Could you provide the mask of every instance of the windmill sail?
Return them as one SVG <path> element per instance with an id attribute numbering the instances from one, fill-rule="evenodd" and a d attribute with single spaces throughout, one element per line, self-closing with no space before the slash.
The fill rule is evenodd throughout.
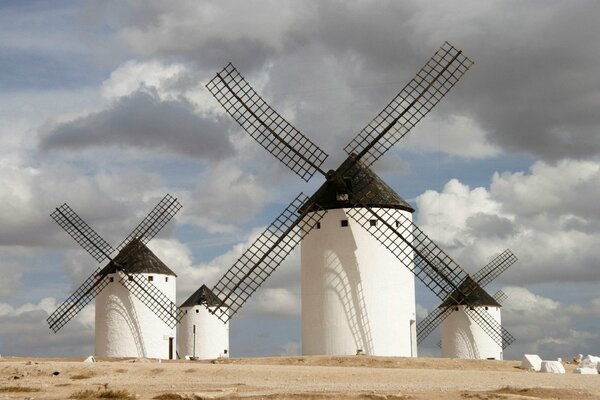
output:
<path id="1" fill-rule="evenodd" d="M 102 291 L 109 284 L 109 279 L 105 276 L 99 276 L 100 267 L 95 272 L 86 279 L 81 286 L 62 303 L 47 319 L 50 329 L 56 333 L 74 317 Z"/>
<path id="2" fill-rule="evenodd" d="M 474 62 L 446 41 L 427 62 L 416 75 L 378 115 L 344 148 L 347 154 L 357 154 L 359 159 L 366 165 L 370 165 L 378 159 L 398 141 L 406 135 L 446 94 L 460 79 Z"/>
<path id="3" fill-rule="evenodd" d="M 213 95 L 231 116 L 241 125 L 243 129 L 263 147 L 304 180 L 308 181 L 317 171 L 326 174 L 319 168 L 328 155 L 290 124 L 265 102 L 261 96 L 250 86 L 230 62 L 225 68 L 219 72 L 206 86 Z"/>
<path id="4" fill-rule="evenodd" d="M 112 247 L 84 221 L 80 218 L 78 214 L 65 203 L 54 210 L 50 216 L 60 226 L 83 248 L 95 259 L 100 263 L 109 258 L 114 251 Z"/>
<path id="5" fill-rule="evenodd" d="M 223 322 L 227 322 L 276 269 L 309 231 L 320 221 L 325 212 L 300 213 L 300 209 L 306 202 L 308 198 L 301 193 L 286 208 L 267 228 L 229 269 L 211 290 L 227 307 L 220 307 L 212 310 Z M 302 221 L 303 227 L 299 226 Z"/>
<path id="6" fill-rule="evenodd" d="M 47 320 L 49 326 L 55 333 L 74 317 L 102 291 L 109 283 L 108 274 L 120 271 L 131 277 L 123 268 L 121 261 L 136 256 L 141 248 L 138 243 L 145 248 L 144 244 L 157 234 L 173 217 L 181 207 L 177 199 L 167 194 L 122 243 L 118 247 L 119 252 L 114 259 L 110 256 L 115 250 L 102 238 L 66 204 L 59 207 L 51 214 L 52 218 L 89 253 L 99 262 L 109 259 L 110 263 L 104 268 L 99 268 L 64 302 L 51 314 Z M 181 318 L 181 312 L 162 292 L 149 282 L 133 284 L 134 295 L 159 316 L 166 324 L 170 326 Z M 172 310 L 167 313 L 163 310 Z"/>

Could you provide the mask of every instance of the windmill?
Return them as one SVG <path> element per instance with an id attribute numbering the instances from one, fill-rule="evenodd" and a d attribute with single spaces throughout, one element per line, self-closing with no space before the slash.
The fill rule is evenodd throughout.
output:
<path id="1" fill-rule="evenodd" d="M 202 285 L 199 289 L 194 292 L 187 300 L 182 303 L 180 307 L 185 313 L 180 322 L 180 327 L 178 339 L 179 347 L 179 351 L 182 357 L 188 356 L 197 359 L 213 359 L 221 357 L 227 357 L 229 352 L 229 323 L 223 323 L 212 314 L 218 308 L 225 306 L 211 291 L 206 285 Z M 227 312 L 226 307 L 221 311 Z"/>
<path id="2" fill-rule="evenodd" d="M 501 321 L 500 310 L 501 304 L 506 298 L 506 294 L 500 290 L 493 296 L 482 290 L 476 289 L 470 291 L 470 299 L 461 298 L 460 293 L 456 293 L 453 297 L 445 300 L 440 305 L 417 324 L 417 342 L 420 343 L 427 337 L 441 324 L 442 338 L 440 343 L 443 357 L 455 358 L 502 359 L 503 347 L 493 340 L 493 333 L 489 333 L 477 324 L 472 323 L 470 316 L 472 312 L 471 308 L 487 311 L 500 325 Z M 497 256 L 489 263 L 462 284 L 465 285 L 474 283 L 481 288 L 485 287 L 517 261 L 516 256 L 508 249 Z"/>
<path id="3" fill-rule="evenodd" d="M 56 208 L 50 216 L 99 263 L 110 261 L 104 268 L 97 268 L 72 295 L 47 318 L 50 329 L 56 333 L 96 297 L 95 320 L 95 350 L 97 356 L 173 358 L 174 353 L 175 327 L 184 313 L 175 305 L 176 275 L 145 246 L 172 218 L 182 208 L 177 199 L 167 194 L 142 221 L 115 249 L 103 239 L 66 204 Z"/>
<path id="4" fill-rule="evenodd" d="M 275 270 L 298 243 L 302 242 L 302 287 L 303 353 L 348 354 L 355 352 L 386 355 L 416 355 L 416 327 L 414 313 L 414 276 L 420 280 L 441 299 L 454 298 L 458 294 L 467 299 L 478 286 L 463 286 L 469 275 L 414 224 L 411 215 L 414 210 L 368 168 L 404 136 L 438 103 L 472 65 L 472 61 L 446 41 L 401 91 L 345 148 L 349 156 L 337 169 L 326 172 L 320 167 L 328 155 L 285 120 L 262 99 L 230 63 L 206 84 L 207 88 L 225 109 L 257 142 L 306 182 L 318 172 L 327 180 L 310 199 L 301 193 L 266 229 L 215 285 L 212 291 L 228 307 L 226 312 L 212 310 L 223 321 L 228 321 Z M 487 313 L 476 309 L 471 318 L 486 330 L 502 346 L 515 339 Z M 329 249 L 320 247 L 306 249 L 315 233 L 337 220 L 339 228 L 348 228 Z M 305 256 L 315 251 L 323 255 L 315 268 L 329 268 L 331 261 L 340 267 L 327 275 L 312 275 L 307 271 L 307 284 L 318 288 L 308 294 L 304 274 L 311 266 Z M 401 314 L 401 330 L 388 335 L 390 318 Z M 401 298 L 386 298 L 385 294 L 393 295 L 394 291 L 405 293 L 409 303 L 397 305 Z M 327 302 L 306 307 L 305 298 L 316 295 Z M 340 333 L 348 338 L 348 347 L 341 349 L 334 344 Z M 381 244 L 389 250 L 389 258 L 371 260 L 373 253 L 382 258 Z M 391 339 L 404 342 L 400 347 L 387 352 L 386 346 L 393 346 Z M 325 347 L 306 348 L 319 341 L 328 343 Z M 358 256 L 340 259 L 344 252 L 353 252 Z M 386 269 L 380 268 L 379 260 L 386 264 Z M 335 292 L 332 299 L 326 297 L 331 291 Z M 342 315 L 334 316 L 328 311 L 338 312 Z M 394 288 L 389 282 L 402 285 Z M 331 275 L 336 281 L 327 281 Z M 334 260 L 327 259 L 329 253 Z"/>

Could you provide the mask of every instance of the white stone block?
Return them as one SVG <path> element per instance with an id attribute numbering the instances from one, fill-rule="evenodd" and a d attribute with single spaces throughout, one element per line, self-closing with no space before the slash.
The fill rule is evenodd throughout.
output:
<path id="1" fill-rule="evenodd" d="M 587 354 L 582 360 L 581 363 L 581 367 L 586 368 L 597 368 L 600 363 L 600 357 Z"/>
<path id="2" fill-rule="evenodd" d="M 93 356 L 89 356 L 82 362 L 87 363 L 95 363 L 96 361 L 96 360 Z"/>
<path id="3" fill-rule="evenodd" d="M 582 368 L 577 368 L 575 369 L 575 373 L 580 374 L 598 374 L 598 372 L 596 368 L 590 368 L 580 367 Z"/>
<path id="4" fill-rule="evenodd" d="M 531 369 L 537 372 L 539 372 L 541 368 L 542 361 L 540 357 L 536 354 L 525 354 L 521 363 L 520 368 L 525 369 Z"/>
<path id="5" fill-rule="evenodd" d="M 557 361 L 542 361 L 541 366 L 540 372 L 549 373 L 563 374 L 565 373 L 565 369 L 561 362 Z"/>

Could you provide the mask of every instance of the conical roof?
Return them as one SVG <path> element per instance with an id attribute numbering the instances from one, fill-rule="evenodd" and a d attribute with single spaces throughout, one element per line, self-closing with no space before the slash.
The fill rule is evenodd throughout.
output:
<path id="1" fill-rule="evenodd" d="M 202 285 L 199 289 L 194 292 L 180 307 L 193 307 L 197 305 L 205 304 L 209 306 L 223 306 L 224 304 L 206 285 Z"/>
<path id="2" fill-rule="evenodd" d="M 480 306 L 486 306 L 501 307 L 501 305 L 490 295 L 474 280 L 469 275 L 463 282 L 458 289 L 453 292 L 451 296 L 440 305 L 439 308 L 445 308 L 459 305 Z"/>
<path id="3" fill-rule="evenodd" d="M 352 208 L 358 205 L 352 200 L 361 199 L 364 205 L 372 207 L 390 208 L 399 209 L 411 212 L 415 211 L 411 206 L 369 168 L 360 161 L 354 161 L 354 155 L 350 155 L 340 166 L 337 170 L 343 177 L 346 185 L 350 187 L 352 193 L 347 200 L 338 201 L 338 189 L 336 184 L 332 181 L 328 180 L 315 192 L 307 202 L 307 204 L 311 204 L 315 203 L 323 209 Z"/>
<path id="4" fill-rule="evenodd" d="M 177 276 L 174 272 L 163 263 L 148 247 L 138 239 L 133 239 L 121 250 L 113 260 L 100 271 L 98 275 L 103 275 L 115 273 L 118 265 L 126 272 L 132 274 L 148 273 L 169 275 L 173 276 Z"/>

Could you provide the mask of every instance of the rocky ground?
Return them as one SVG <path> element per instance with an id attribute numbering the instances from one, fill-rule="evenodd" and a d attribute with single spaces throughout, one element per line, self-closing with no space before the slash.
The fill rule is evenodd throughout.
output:
<path id="1" fill-rule="evenodd" d="M 159 363 L 144 359 L 101 359 L 93 364 L 82 363 L 82 359 L 40 359 L 7 357 L 0 359 L 0 399 L 65 399 L 69 398 L 92 399 L 102 398 L 175 400 L 220 398 L 227 399 L 441 399 L 600 399 L 600 375 L 579 375 L 573 373 L 575 366 L 567 365 L 567 374 L 559 375 L 528 372 L 517 368 L 519 361 L 484 361 L 429 358 L 399 358 L 350 356 L 346 357 L 282 357 L 235 359 L 208 361 L 172 361 Z"/>

